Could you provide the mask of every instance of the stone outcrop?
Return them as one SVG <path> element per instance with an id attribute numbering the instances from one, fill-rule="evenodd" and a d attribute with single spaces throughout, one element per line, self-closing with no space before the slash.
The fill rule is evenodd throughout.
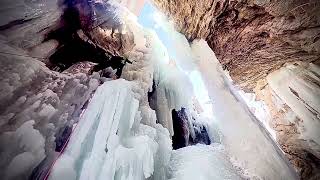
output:
<path id="1" fill-rule="evenodd" d="M 268 107 L 271 116 L 269 124 L 276 133 L 277 141 L 289 160 L 303 179 L 318 179 L 320 176 L 320 159 L 319 130 L 320 126 L 319 113 L 319 106 L 315 104 L 319 101 L 318 95 L 320 91 L 319 84 L 319 75 L 320 71 L 312 64 L 298 62 L 296 63 L 290 64 L 270 74 L 267 81 L 259 81 L 259 82 L 255 89 L 255 94 L 257 95 L 257 99 L 265 102 Z"/>
<path id="2" fill-rule="evenodd" d="M 301 61 L 319 64 L 320 58 L 320 3 L 316 0 L 299 1 L 293 0 L 283 1 L 255 0 L 251 1 L 247 0 L 204 0 L 200 1 L 190 0 L 153 0 L 156 6 L 163 10 L 164 13 L 174 20 L 177 29 L 183 33 L 191 41 L 197 38 L 201 38 L 205 39 L 216 54 L 217 57 L 222 64 L 230 73 L 233 80 L 245 90 L 250 91 L 255 87 L 258 80 L 264 78 L 271 72 L 279 68 L 287 62 Z"/>

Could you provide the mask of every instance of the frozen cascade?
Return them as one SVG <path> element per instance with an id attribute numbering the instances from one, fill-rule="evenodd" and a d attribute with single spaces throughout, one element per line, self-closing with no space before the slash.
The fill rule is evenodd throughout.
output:
<path id="1" fill-rule="evenodd" d="M 155 89 L 153 89 L 154 93 L 152 98 L 153 104 L 157 114 L 157 118 L 160 124 L 167 128 L 172 136 L 174 135 L 171 112 L 174 109 L 180 110 L 183 107 L 189 106 L 190 102 L 190 98 L 192 94 L 192 89 L 188 78 L 174 65 L 174 61 L 170 59 L 166 48 L 160 40 L 155 32 L 151 31 L 148 34 L 149 39 L 149 43 L 151 47 L 151 55 L 150 59 L 152 60 L 154 68 L 154 83 Z"/>
<path id="2" fill-rule="evenodd" d="M 297 178 L 293 170 L 281 153 L 279 149 L 258 123 L 255 118 L 246 108 L 246 104 L 239 101 L 241 98 L 234 89 L 227 78 L 214 54 L 205 41 L 201 40 L 196 40 L 190 45 L 186 38 L 175 30 L 173 24 L 168 21 L 161 13 L 154 9 L 153 21 L 151 26 L 156 32 L 158 37 L 162 37 L 161 42 L 156 42 L 152 47 L 157 47 L 152 54 L 157 55 L 158 59 L 162 57 L 159 62 L 155 62 L 155 73 L 154 78 L 156 82 L 161 80 L 165 88 L 170 88 L 170 90 L 180 92 L 179 96 L 173 96 L 175 101 L 183 99 L 187 108 L 190 110 L 189 113 L 198 123 L 202 123 L 207 125 L 212 142 L 216 141 L 220 139 L 216 127 L 221 135 L 221 144 L 224 153 L 213 153 L 212 158 L 213 164 L 207 163 L 207 167 L 213 171 L 216 169 L 221 172 L 228 172 L 224 177 L 231 172 L 231 174 L 237 174 L 236 170 L 228 165 L 228 163 L 221 163 L 217 162 L 224 156 L 226 162 L 231 160 L 234 166 L 238 166 L 244 174 L 250 178 L 267 179 L 295 179 Z M 179 172 L 184 169 L 188 169 L 195 174 L 203 172 L 201 168 L 192 170 L 188 167 L 191 162 L 196 166 L 201 167 L 202 162 L 197 155 L 197 152 L 208 148 L 207 151 L 214 151 L 217 149 L 210 146 L 201 146 L 201 148 L 197 147 L 187 147 L 173 151 L 169 167 L 174 167 L 172 172 L 167 173 L 173 178 L 178 179 L 186 179 L 184 174 Z M 158 108 L 157 112 L 164 116 L 169 111 Z M 207 173 L 202 174 L 203 179 L 212 179 Z M 163 103 L 169 106 L 162 100 L 169 100 L 167 95 L 157 103 Z M 191 81 L 191 84 L 180 84 L 177 82 L 188 82 Z M 141 18 L 148 17 L 148 14 L 144 14 Z M 161 123 L 162 117 L 157 116 Z M 194 108 L 198 102 L 199 108 Z M 219 176 L 217 171 L 216 174 L 223 179 L 223 175 Z M 169 71 L 174 68 L 176 71 Z M 164 77 L 174 77 L 173 79 Z M 164 48 L 162 42 L 166 45 Z M 216 167 L 217 163 L 219 168 Z"/>
<path id="3" fill-rule="evenodd" d="M 98 88 L 86 111 L 80 120 L 74 131 L 64 152 L 56 162 L 49 177 L 50 180 L 61 179 L 125 179 L 134 180 L 145 179 L 164 180 L 169 179 L 182 180 L 198 178 L 202 180 L 223 179 L 242 179 L 244 170 L 248 178 L 275 179 L 296 179 L 295 174 L 280 153 L 278 149 L 261 129 L 253 116 L 246 110 L 245 105 L 238 101 L 235 97 L 230 84 L 211 50 L 203 40 L 193 42 L 191 46 L 184 36 L 176 32 L 172 26 L 165 23 L 159 26 L 167 28 L 166 33 L 172 35 L 172 39 L 176 48 L 167 48 L 154 30 L 148 30 L 137 23 L 135 18 L 123 8 L 119 13 L 119 17 L 130 29 L 134 33 L 135 49 L 125 55 L 134 63 L 126 65 L 123 70 L 122 79 L 113 81 L 108 81 Z M 170 136 L 174 135 L 171 111 L 174 109 L 178 110 L 184 106 L 188 111 L 189 120 L 193 119 L 197 124 L 206 126 L 212 145 L 194 145 L 172 151 Z M 150 104 L 156 111 L 151 110 L 148 103 L 148 92 L 154 92 L 153 100 Z M 176 54 L 172 55 L 172 50 L 176 50 Z M 193 122 L 189 122 L 191 127 Z M 117 3 L 113 2 L 115 7 Z"/>
<path id="4" fill-rule="evenodd" d="M 320 82 L 319 74 L 320 76 L 320 68 L 310 63 L 303 63 L 299 62 L 301 63 L 290 64 L 270 74 L 267 78 L 268 82 L 274 91 L 278 94 L 280 98 L 285 100 L 286 104 L 290 107 L 301 120 L 299 123 L 299 129 L 298 129 L 301 134 L 301 138 L 308 140 L 307 142 L 312 148 L 316 152 L 320 152 L 320 136 L 319 132 L 320 124 L 319 117 L 320 119 L 320 91 L 316 82 Z M 293 121 L 295 118 L 288 118 L 289 121 Z"/>
<path id="5" fill-rule="evenodd" d="M 196 62 L 209 90 L 208 92 L 213 104 L 213 111 L 215 116 L 215 120 L 218 127 L 222 134 L 222 143 L 232 158 L 234 162 L 247 171 L 250 176 L 256 175 L 258 178 L 267 179 L 297 179 L 296 175 L 279 149 L 258 123 L 253 115 L 246 109 L 244 104 L 240 101 L 236 93 L 227 78 L 214 54 L 205 41 L 201 40 L 195 40 L 191 46 Z"/>
<path id="6" fill-rule="evenodd" d="M 133 124 L 139 123 L 141 119 L 138 109 L 140 103 L 133 97 L 132 86 L 133 82 L 120 79 L 121 80 L 108 81 L 98 88 L 87 109 L 74 131 L 64 152 L 56 162 L 49 178 L 50 180 L 73 179 L 81 179 L 86 180 L 91 179 L 95 180 L 102 179 L 122 179 L 135 180 L 148 178 L 153 174 L 154 168 L 154 161 L 158 148 L 158 144 L 166 145 L 162 142 L 169 138 L 168 133 L 158 126 L 155 128 L 141 124 L 134 129 Z"/>

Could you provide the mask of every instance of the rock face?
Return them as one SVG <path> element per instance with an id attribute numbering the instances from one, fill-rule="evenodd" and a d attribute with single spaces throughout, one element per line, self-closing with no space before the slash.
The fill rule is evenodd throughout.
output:
<path id="1" fill-rule="evenodd" d="M 268 105 L 272 119 L 270 123 L 277 134 L 277 141 L 287 155 L 288 158 L 295 167 L 303 179 L 319 179 L 320 175 L 320 135 L 319 131 L 320 127 L 320 121 L 319 117 L 320 111 L 319 99 L 320 89 L 319 85 L 320 81 L 319 77 L 320 69 L 316 65 L 302 62 L 298 62 L 288 64 L 280 69 L 268 75 L 267 80 L 268 84 L 263 87 L 257 86 L 256 91 L 258 98 L 263 100 Z"/>
<path id="2" fill-rule="evenodd" d="M 269 85 L 257 89 L 256 92 L 258 100 L 263 100 L 267 105 L 270 110 L 271 119 L 269 123 L 271 127 L 276 133 L 277 141 L 281 148 L 286 154 L 286 156 L 295 168 L 300 175 L 302 179 L 319 179 L 319 166 L 320 168 L 319 159 L 319 146 L 313 143 L 313 140 L 305 138 L 301 135 L 306 132 L 300 130 L 304 128 L 304 123 L 295 112 L 293 112 L 291 108 L 282 101 Z M 315 126 L 314 130 L 318 131 L 317 126 Z"/>
<path id="3" fill-rule="evenodd" d="M 100 78 L 98 74 L 90 74 L 94 62 L 99 63 L 111 56 L 125 56 L 134 46 L 133 32 L 129 25 L 124 25 L 118 17 L 120 13 L 115 13 L 116 9 L 110 4 L 103 0 L 45 0 L 41 1 L 11 0 L 0 1 L 1 10 L 0 15 L 0 73 L 0 141 L 0 175 L 3 179 L 29 179 L 43 178 L 54 159 L 55 151 L 60 151 L 73 123 L 77 120 L 86 103 L 99 84 Z M 177 28 L 191 40 L 204 37 L 215 52 L 220 61 L 229 71 L 234 81 L 239 85 L 247 90 L 252 91 L 259 80 L 263 80 L 268 74 L 289 62 L 301 61 L 319 64 L 320 39 L 319 31 L 320 27 L 319 4 L 317 0 L 260 1 L 230 0 L 154 0 L 169 16 L 175 19 Z M 319 167 L 319 152 L 312 136 L 302 139 L 298 138 L 304 134 L 304 119 L 295 118 L 296 121 L 283 123 L 284 116 L 294 112 L 293 106 L 287 103 L 280 108 L 274 106 L 278 103 L 271 102 L 267 104 L 274 110 L 274 129 L 278 131 L 279 143 L 291 161 L 299 171 L 304 178 L 317 177 L 316 171 Z M 52 59 L 59 59 L 63 65 L 69 64 L 65 71 L 55 65 L 50 69 L 46 67 L 52 63 Z M 206 143 L 210 143 L 205 129 L 200 129 L 197 137 L 201 140 L 205 139 Z M 267 89 L 269 93 L 280 94 L 265 82 L 261 86 L 261 91 Z M 81 54 L 77 47 L 74 52 L 64 49 L 69 46 L 74 47 L 75 43 L 81 47 Z M 310 78 L 312 83 L 319 86 L 318 75 L 314 75 Z M 299 91 L 293 89 L 292 94 L 304 100 Z M 260 96 L 266 102 L 274 95 L 269 95 Z M 70 52 L 61 56 L 61 50 Z M 313 111 L 319 118 L 319 110 Z M 87 56 L 93 53 L 97 56 Z"/>
<path id="4" fill-rule="evenodd" d="M 312 62 L 319 64 L 320 42 L 320 3 L 316 0 L 300 1 L 292 0 L 286 1 L 250 0 L 204 0 L 200 1 L 190 0 L 154 0 L 154 3 L 166 13 L 169 17 L 173 18 L 177 29 L 183 33 L 189 39 L 202 38 L 206 40 L 215 53 L 220 62 L 228 69 L 233 80 L 245 90 L 250 91 L 255 87 L 258 80 L 263 78 L 271 72 L 281 67 L 284 63 L 297 61 Z"/>

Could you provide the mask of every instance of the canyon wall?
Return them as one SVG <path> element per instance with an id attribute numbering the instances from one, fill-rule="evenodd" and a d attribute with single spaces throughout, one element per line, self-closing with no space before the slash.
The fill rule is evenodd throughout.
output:
<path id="1" fill-rule="evenodd" d="M 238 85 L 248 91 L 252 90 L 255 86 L 257 81 L 264 78 L 269 73 L 281 67 L 284 63 L 297 61 L 312 62 L 319 64 L 320 42 L 320 3 L 316 0 L 299 1 L 295 0 L 284 1 L 254 0 L 204 0 L 200 1 L 188 0 L 154 0 L 155 5 L 163 10 L 175 23 L 176 28 L 184 34 L 191 41 L 197 38 L 205 39 L 214 51 L 217 57 L 224 67 L 229 71 L 232 78 Z"/>

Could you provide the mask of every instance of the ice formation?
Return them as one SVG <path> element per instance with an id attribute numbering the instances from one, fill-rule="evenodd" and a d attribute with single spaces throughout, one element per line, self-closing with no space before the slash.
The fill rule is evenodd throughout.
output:
<path id="1" fill-rule="evenodd" d="M 168 168 L 168 179 L 173 180 L 191 180 L 195 179 L 202 180 L 225 179 L 239 180 L 242 179 L 240 175 L 238 175 L 234 167 L 230 162 L 228 156 L 224 150 L 222 145 L 218 144 L 206 145 L 197 144 L 199 145 L 189 146 L 181 149 L 175 150 L 172 154 L 170 165 Z"/>
<path id="2" fill-rule="evenodd" d="M 232 157 L 233 161 L 246 170 L 249 176 L 256 176 L 263 179 L 296 179 L 295 174 L 281 152 L 271 139 L 259 125 L 252 114 L 245 108 L 245 103 L 241 102 L 239 96 L 227 79 L 219 63 L 214 54 L 205 41 L 201 40 L 197 40 L 192 43 L 191 47 L 200 71 L 205 80 L 208 91 L 213 104 L 213 110 L 216 122 L 222 134 L 222 143 L 230 156 Z"/>
<path id="3" fill-rule="evenodd" d="M 288 178 L 295 179 L 296 177 L 292 169 L 277 146 L 259 124 L 253 115 L 248 110 L 244 102 L 240 101 L 241 97 L 227 79 L 212 51 L 204 41 L 196 41 L 190 46 L 185 37 L 174 30 L 172 24 L 168 23 L 158 13 L 159 26 L 166 30 L 178 50 L 169 50 L 158 37 L 158 34 L 152 31 L 145 35 L 149 50 L 146 59 L 153 63 L 153 78 L 154 84 L 152 89 L 155 94 L 151 100 L 151 106 L 156 110 L 158 123 L 165 125 L 173 136 L 172 121 L 170 114 L 172 108 L 186 107 L 190 110 L 189 115 L 194 118 L 200 124 L 205 124 L 213 141 L 220 142 L 220 138 L 228 157 L 227 161 L 231 160 L 242 169 L 243 169 L 250 178 L 259 178 L 263 179 L 274 178 Z M 238 174 L 231 167 L 224 164 L 219 168 L 224 169 L 229 169 L 234 174 Z M 179 167 L 183 169 L 189 163 L 182 163 Z M 178 159 L 172 159 L 169 166 L 176 161 Z M 195 107 L 195 101 L 199 103 L 199 107 Z M 192 156 L 194 161 L 198 156 Z M 222 137 L 220 137 L 218 132 L 222 133 Z M 199 92 L 193 92 L 193 88 Z M 203 78 L 205 83 L 201 83 Z M 208 88 L 208 93 L 205 89 Z"/>
<path id="4" fill-rule="evenodd" d="M 152 90 L 153 76 L 154 75 L 151 50 L 155 47 L 150 47 L 149 43 L 152 39 L 148 34 L 140 25 L 136 23 L 136 19 L 125 8 L 124 11 L 119 12 L 118 17 L 121 21 L 125 22 L 130 31 L 134 33 L 135 46 L 133 50 L 125 55 L 134 63 L 126 65 L 121 76 L 124 79 L 113 81 L 106 81 L 96 92 L 87 109 L 72 135 L 67 147 L 64 152 L 55 164 L 49 179 L 133 179 L 131 180 L 151 178 L 160 180 L 165 178 L 166 167 L 169 162 L 172 147 L 169 132 L 159 124 L 156 123 L 156 112 L 149 107 L 148 96 L 148 92 Z M 114 6 L 118 6 L 116 2 L 112 2 Z M 82 144 L 88 148 L 81 148 Z"/>
<path id="5" fill-rule="evenodd" d="M 0 70 L 1 75 L 0 80 L 1 86 L 0 105 L 0 157 L 1 161 L 0 166 L 0 176 L 4 179 L 22 179 L 30 176 L 34 169 L 42 162 L 49 162 L 54 156 L 55 139 L 61 135 L 60 130 L 77 121 L 78 114 L 80 114 L 85 103 L 90 97 L 92 92 L 99 86 L 99 75 L 95 74 L 90 77 L 82 73 L 71 74 L 69 73 L 61 74 L 51 71 L 41 62 L 29 56 L 22 49 L 9 45 L 5 37 L 1 37 L 0 48 L 0 52 L 8 52 L 1 55 L 0 67 L 5 67 Z"/>
<path id="6" fill-rule="evenodd" d="M 169 60 L 169 57 L 166 49 L 158 38 L 154 33 L 150 33 L 151 41 L 150 43 L 152 48 L 152 53 L 151 59 L 154 64 L 154 78 L 153 76 L 155 90 L 153 89 L 152 103 L 156 111 L 159 122 L 169 129 L 170 134 L 174 135 L 171 113 L 172 110 L 175 109 L 179 110 L 183 107 L 188 107 L 191 101 L 190 96 L 191 98 L 192 87 L 189 83 L 189 79 L 173 64 L 173 60 Z"/>
<path id="7" fill-rule="evenodd" d="M 270 134 L 273 139 L 276 140 L 276 135 L 275 131 L 271 128 L 269 123 L 270 123 L 271 118 L 270 111 L 267 106 L 263 101 L 257 101 L 256 99 L 256 95 L 252 93 L 245 93 L 245 92 L 241 90 L 237 90 L 239 91 L 237 92 L 244 101 L 248 107 L 249 109 L 262 124 L 265 128 Z"/>
<path id="8" fill-rule="evenodd" d="M 114 1 L 108 1 L 112 6 L 112 13 L 116 14 L 115 18 L 125 26 L 127 31 L 134 34 L 134 48 L 124 55 L 133 63 L 126 65 L 119 80 L 101 78 L 95 73 L 90 77 L 80 72 L 73 74 L 58 74 L 50 71 L 37 61 L 27 61 L 23 58 L 15 57 L 16 61 L 25 61 L 16 68 L 2 70 L 4 75 L 9 71 L 15 71 L 11 77 L 4 76 L 0 80 L 4 82 L 6 91 L 2 92 L 0 98 L 3 107 L 14 98 L 16 103 L 8 107 L 1 115 L 5 123 L 0 125 L 5 132 L 0 135 L 1 147 L 1 158 L 5 159 L 0 168 L 6 168 L 6 173 L 0 175 L 8 179 L 13 179 L 28 175 L 46 157 L 55 159 L 57 154 L 52 152 L 55 138 L 64 133 L 64 128 L 68 125 L 71 129 L 71 137 L 52 168 L 47 178 L 51 180 L 96 179 L 136 180 L 143 179 L 165 180 L 170 179 L 241 179 L 244 170 L 250 178 L 273 179 L 296 179 L 295 175 L 277 147 L 259 125 L 254 116 L 246 109 L 245 105 L 226 77 L 212 51 L 204 40 L 195 40 L 191 45 L 183 35 L 175 31 L 173 26 L 156 11 L 155 17 L 158 21 L 157 26 L 165 28 L 166 32 L 171 35 L 174 48 L 171 49 L 164 45 L 156 32 L 145 28 L 139 25 L 135 16 Z M 172 116 L 172 109 L 179 110 L 185 107 L 191 137 L 195 138 L 205 128 L 210 139 L 211 145 L 192 145 L 173 151 L 170 136 L 174 135 Z M 79 121 L 77 117 L 93 91 L 94 95 Z M 29 84 L 34 81 L 50 81 L 46 87 L 33 90 L 32 86 L 41 87 L 41 83 Z M 17 144 L 24 147 L 24 152 L 19 152 L 7 139 L 11 139 Z M 8 55 L 2 63 L 7 63 L 12 67 L 16 66 Z M 20 126 L 12 127 L 4 124 L 13 120 Z M 30 91 L 30 95 L 19 94 L 22 87 Z M 276 76 L 273 78 L 275 91 L 279 87 Z M 0 47 L 12 52 L 17 50 L 5 45 Z M 318 101 L 311 101 L 309 97 L 302 96 L 314 105 L 318 105 Z M 287 96 L 288 92 L 280 88 L 278 91 Z M 47 164 L 41 164 L 37 167 L 47 168 Z M 113 69 L 107 69 L 107 73 L 114 73 Z M 96 91 L 100 81 L 104 82 Z M 243 171 L 237 171 L 236 164 Z M 37 143 L 30 141 L 37 138 Z M 19 107 L 24 111 L 18 112 Z M 304 95 L 302 91 L 296 93 Z"/>
<path id="9" fill-rule="evenodd" d="M 138 100 L 134 98 L 132 90 L 132 82 L 121 79 L 120 80 L 108 81 L 98 88 L 87 109 L 69 140 L 69 144 L 54 166 L 49 179 L 70 179 L 122 179 L 135 180 L 148 178 L 153 174 L 156 155 L 158 148 L 159 150 L 157 141 L 163 141 L 162 138 L 169 139 L 168 134 L 159 127 L 155 128 L 146 125 L 140 124 L 141 119 Z"/>
<path id="10" fill-rule="evenodd" d="M 119 2 L 123 5 L 127 7 L 130 11 L 136 15 L 138 15 L 141 10 L 143 7 L 146 0 L 118 0 L 118 2 Z"/>
<path id="11" fill-rule="evenodd" d="M 16 131 L 3 133 L 0 137 L 0 141 L 5 143 L 8 149 L 14 149 L 16 148 L 11 146 L 16 146 L 23 147 L 24 152 L 22 152 L 16 155 L 7 166 L 4 177 L 2 178 L 6 179 L 19 179 L 28 175 L 25 173 L 32 171 L 32 169 L 36 167 L 38 163 L 44 159 L 45 155 L 45 141 L 44 137 L 40 133 L 40 132 L 33 127 L 35 123 L 33 120 L 30 120 L 21 125 Z M 6 152 L 7 156 L 16 152 Z"/>
<path id="12" fill-rule="evenodd" d="M 301 134 L 301 139 L 305 139 L 316 153 L 316 154 L 320 155 L 320 136 L 319 132 L 320 124 L 320 93 L 318 84 L 320 81 L 319 77 L 320 73 L 320 69 L 313 64 L 305 63 L 297 63 L 293 64 L 290 64 L 270 74 L 267 78 L 269 84 L 272 89 L 280 98 L 284 102 L 292 109 L 293 113 L 290 118 L 285 118 L 290 122 L 294 123 L 297 118 L 299 130 Z"/>

